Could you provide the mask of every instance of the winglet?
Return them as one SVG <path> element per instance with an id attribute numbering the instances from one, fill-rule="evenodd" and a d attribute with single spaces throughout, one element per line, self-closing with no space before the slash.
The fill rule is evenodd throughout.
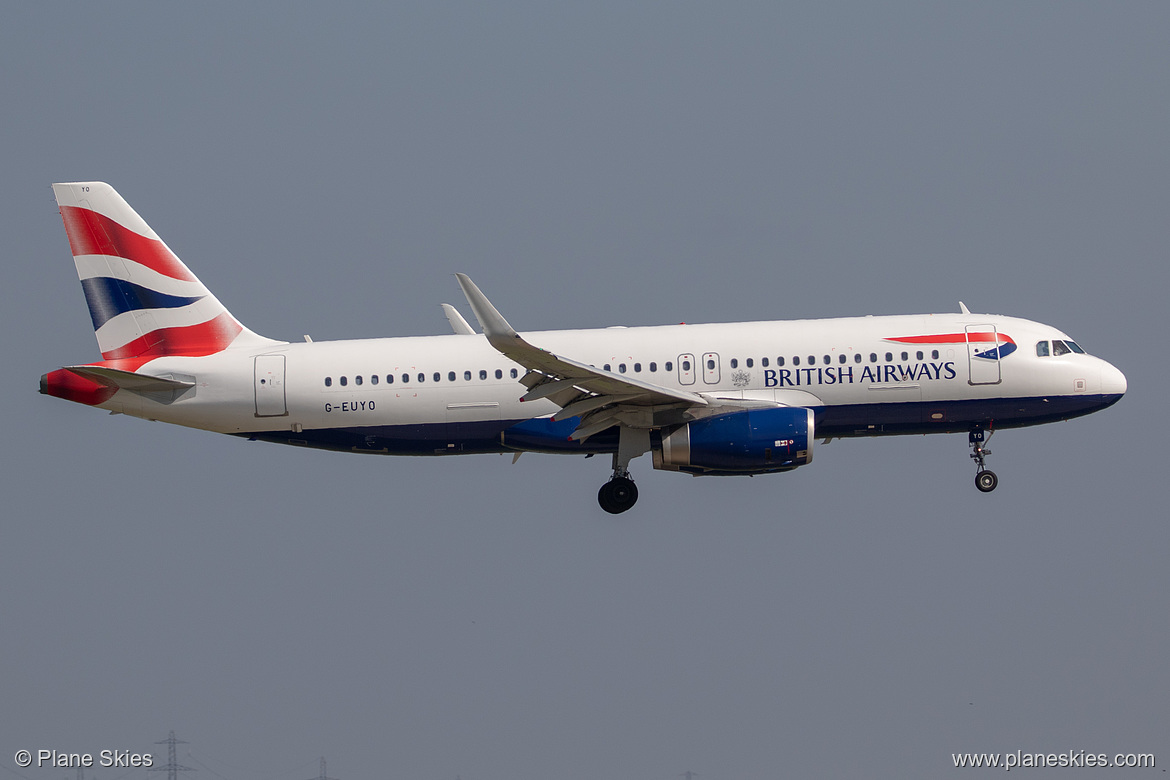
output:
<path id="1" fill-rule="evenodd" d="M 465 274 L 457 273 L 456 277 L 485 335 L 495 348 L 507 354 L 507 349 L 517 341 L 523 341 L 519 335 L 469 277 Z"/>
<path id="2" fill-rule="evenodd" d="M 475 332 L 458 311 L 452 305 L 442 302 L 441 307 L 455 335 L 474 335 Z"/>

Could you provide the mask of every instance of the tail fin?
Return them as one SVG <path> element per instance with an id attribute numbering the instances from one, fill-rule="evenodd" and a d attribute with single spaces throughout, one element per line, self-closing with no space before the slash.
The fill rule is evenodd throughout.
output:
<path id="1" fill-rule="evenodd" d="M 55 194 L 104 361 L 126 361 L 125 366 L 133 370 L 154 358 L 171 355 L 200 356 L 216 353 L 232 346 L 256 346 L 279 343 L 257 335 L 242 325 L 209 291 L 112 187 L 101 181 L 53 184 Z"/>

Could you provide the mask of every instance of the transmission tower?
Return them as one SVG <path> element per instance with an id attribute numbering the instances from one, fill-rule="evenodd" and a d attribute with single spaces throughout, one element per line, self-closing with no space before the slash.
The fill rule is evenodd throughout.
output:
<path id="1" fill-rule="evenodd" d="M 320 757 L 320 767 L 319 776 L 310 780 L 338 780 L 335 778 L 331 778 L 327 776 L 326 767 L 326 761 L 324 757 Z"/>
<path id="2" fill-rule="evenodd" d="M 178 764 L 176 757 L 176 744 L 189 744 L 185 741 L 176 739 L 174 731 L 170 730 L 168 739 L 156 742 L 155 744 L 168 744 L 168 760 L 165 766 L 150 767 L 147 771 L 156 772 L 165 771 L 168 773 L 167 780 L 177 780 L 177 773 L 195 771 L 195 770 Z"/>

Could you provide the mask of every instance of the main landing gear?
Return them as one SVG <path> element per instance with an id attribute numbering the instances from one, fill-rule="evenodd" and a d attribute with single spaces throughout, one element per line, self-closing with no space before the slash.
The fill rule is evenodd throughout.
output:
<path id="1" fill-rule="evenodd" d="M 603 510 L 612 514 L 619 514 L 633 507 L 638 497 L 638 491 L 634 481 L 627 476 L 620 476 L 616 474 L 606 483 L 602 485 L 598 492 L 598 501 Z"/>
<path id="2" fill-rule="evenodd" d="M 980 492 L 988 493 L 994 490 L 998 484 L 998 478 L 996 474 L 985 467 L 985 457 L 991 454 L 990 450 L 984 447 L 984 442 L 990 439 L 991 433 L 986 433 L 981 429 L 974 429 L 969 432 L 969 444 L 972 450 L 969 456 L 975 461 L 978 470 L 975 479 L 975 485 Z"/>
<path id="3" fill-rule="evenodd" d="M 633 429 L 621 424 L 619 431 L 619 442 L 618 451 L 613 454 L 613 473 L 609 481 L 598 490 L 598 501 L 602 509 L 611 514 L 619 514 L 632 508 L 638 499 L 638 490 L 628 471 L 629 462 L 634 458 L 650 450 L 649 430 L 643 429 Z"/>

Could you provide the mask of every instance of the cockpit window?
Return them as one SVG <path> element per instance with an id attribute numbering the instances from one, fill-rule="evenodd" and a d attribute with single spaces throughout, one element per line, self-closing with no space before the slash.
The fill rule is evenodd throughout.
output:
<path id="1" fill-rule="evenodd" d="M 1065 344 L 1074 352 L 1080 354 L 1085 354 L 1085 351 L 1075 342 L 1071 340 L 1065 340 Z"/>
<path id="2" fill-rule="evenodd" d="M 1053 352 L 1054 356 L 1057 356 L 1069 354 L 1073 351 L 1066 345 L 1064 341 L 1058 340 L 1053 340 Z"/>
<path id="3" fill-rule="evenodd" d="M 1050 356 L 1049 343 L 1048 341 L 1039 341 L 1036 346 L 1036 353 L 1038 357 L 1045 357 Z"/>

